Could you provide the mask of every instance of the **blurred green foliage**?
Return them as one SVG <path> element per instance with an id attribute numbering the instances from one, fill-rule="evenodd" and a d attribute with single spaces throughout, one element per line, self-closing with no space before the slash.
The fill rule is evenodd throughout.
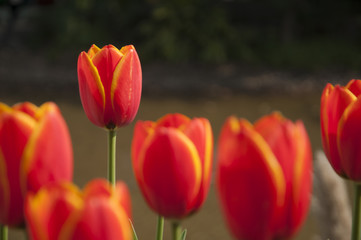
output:
<path id="1" fill-rule="evenodd" d="M 319 0 L 227 0 L 91 0 L 58 0 L 51 6 L 39 9 L 34 16 L 33 23 L 34 30 L 29 39 L 31 45 L 58 49 L 88 49 L 93 42 L 99 46 L 111 43 L 118 47 L 128 44 L 135 45 L 143 61 L 199 62 L 206 63 L 240 62 L 248 64 L 259 64 L 283 67 L 319 68 L 326 67 L 338 67 L 357 68 L 361 67 L 360 47 L 361 33 L 361 2 L 354 0 L 337 1 Z"/>

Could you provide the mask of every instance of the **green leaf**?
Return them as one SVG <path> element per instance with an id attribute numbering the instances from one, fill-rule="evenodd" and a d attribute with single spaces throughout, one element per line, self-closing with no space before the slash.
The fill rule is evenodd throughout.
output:
<path id="1" fill-rule="evenodd" d="M 138 238 L 133 224 L 130 218 L 129 220 L 130 224 L 132 228 L 133 234 L 133 240 L 138 240 Z"/>
<path id="2" fill-rule="evenodd" d="M 181 234 L 180 240 L 185 240 L 186 239 L 187 229 L 184 229 Z"/>

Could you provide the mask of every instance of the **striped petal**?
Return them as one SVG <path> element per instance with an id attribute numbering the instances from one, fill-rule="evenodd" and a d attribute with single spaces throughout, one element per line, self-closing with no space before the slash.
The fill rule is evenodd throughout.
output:
<path id="1" fill-rule="evenodd" d="M 7 113 L 5 112 L 0 115 L 0 167 L 1 175 L 0 180 L 2 189 L 0 189 L 0 223 L 13 226 L 21 224 L 23 221 L 23 201 L 24 197 L 21 188 L 20 177 L 21 179 L 20 172 L 21 156 L 31 134 L 36 124 L 33 118 L 26 114 L 21 112 L 15 112 Z"/>
<path id="2" fill-rule="evenodd" d="M 253 129 L 247 121 L 242 120 L 238 122 L 234 117 L 230 117 L 226 122 L 221 131 L 221 135 L 218 145 L 218 167 L 217 186 L 222 205 L 226 218 L 231 229 L 236 238 L 241 239 L 271 239 L 272 233 L 271 224 L 277 211 L 277 206 L 284 205 L 285 191 L 285 180 L 280 166 L 270 148 L 260 135 Z"/>
<path id="3" fill-rule="evenodd" d="M 164 116 L 157 121 L 157 127 L 166 127 L 179 128 L 183 127 L 187 124 L 189 123 L 190 119 L 186 116 L 182 114 L 176 113 L 174 114 L 168 114 Z"/>
<path id="4" fill-rule="evenodd" d="M 100 51 L 96 53 L 92 59 L 92 62 L 96 68 L 98 72 L 101 83 L 104 88 L 105 97 L 103 117 L 103 121 L 104 125 L 116 125 L 116 120 L 114 114 L 114 110 L 112 106 L 111 93 L 111 89 L 114 72 L 118 64 L 121 60 L 123 56 L 121 52 L 117 48 L 112 45 L 108 45 L 103 47 Z"/>
<path id="5" fill-rule="evenodd" d="M 345 172 L 347 177 L 353 180 L 357 181 L 361 181 L 361 150 L 359 144 L 361 141 L 361 130 L 360 126 L 361 118 L 361 98 L 358 98 L 356 101 L 349 105 L 343 114 L 339 124 L 338 133 L 338 149 L 340 152 L 342 163 L 342 167 Z"/>
<path id="6" fill-rule="evenodd" d="M 180 218 L 189 214 L 192 209 L 192 204 L 195 200 L 200 189 L 202 173 L 202 168 L 199 156 L 196 148 L 192 142 L 179 130 L 172 128 L 158 128 L 149 140 L 148 138 L 139 157 L 139 161 L 141 171 L 139 176 L 143 185 L 144 195 L 149 205 L 158 213 L 166 217 L 173 217 Z"/>
<path id="7" fill-rule="evenodd" d="M 288 237 L 285 238 L 292 237 L 296 233 L 306 218 L 311 200 L 312 186 L 312 153 L 311 146 L 308 135 L 304 126 L 302 122 L 298 121 L 295 125 L 293 139 L 298 139 L 295 141 L 296 147 L 295 162 L 293 174 L 293 179 L 292 200 L 290 200 L 291 206 L 289 213 L 290 217 L 286 220 L 285 224 L 286 228 L 284 231 L 284 235 Z"/>
<path id="8" fill-rule="evenodd" d="M 25 102 L 23 103 L 19 103 L 13 106 L 13 110 L 22 112 L 27 114 L 33 118 L 35 118 L 35 115 L 38 110 L 38 107 L 35 105 L 29 102 Z"/>
<path id="9" fill-rule="evenodd" d="M 356 100 L 356 97 L 347 89 L 342 88 L 339 86 L 334 87 L 330 84 L 327 84 L 322 94 L 321 101 L 321 112 L 320 116 L 321 122 L 321 129 L 322 141 L 326 156 L 328 157 L 329 161 L 336 172 L 341 176 L 345 176 L 345 173 L 341 165 L 341 161 L 340 156 L 337 145 L 337 134 L 339 121 L 345 110 L 350 104 Z"/>
<path id="10" fill-rule="evenodd" d="M 83 208 L 83 204 L 79 190 L 69 183 L 63 183 L 57 182 L 41 189 L 37 194 L 29 193 L 26 200 L 25 207 L 25 214 L 27 222 L 28 233 L 32 240 L 43 240 L 62 239 L 64 235 L 69 235 L 69 231 L 73 231 L 72 225 L 75 219 L 73 213 Z"/>
<path id="11" fill-rule="evenodd" d="M 61 115 L 57 106 L 53 103 L 44 103 L 39 110 L 39 122 L 33 132 L 24 150 L 24 154 L 22 158 L 22 163 L 21 167 L 22 175 L 22 180 L 24 184 L 23 189 L 25 191 L 37 191 L 42 186 L 50 182 L 66 180 L 71 182 L 73 170 L 73 164 L 72 147 L 69 133 L 65 122 Z"/>
<path id="12" fill-rule="evenodd" d="M 133 46 L 129 45 L 122 48 L 120 51 L 124 55 L 116 66 L 112 80 L 111 87 L 111 93 L 112 111 L 115 116 L 116 126 L 121 126 L 126 125 L 133 121 L 137 113 L 139 106 L 141 97 L 142 81 L 142 74 L 140 61 L 137 54 L 136 50 Z"/>
<path id="13" fill-rule="evenodd" d="M 198 194 L 197 201 L 194 205 L 193 209 L 197 210 L 202 205 L 205 200 L 209 190 L 210 185 L 212 165 L 213 159 L 213 135 L 212 131 L 211 126 L 208 120 L 203 118 L 197 118 L 190 121 L 188 125 L 185 126 L 184 133 L 193 143 L 196 147 L 201 161 L 202 169 L 202 177 L 201 186 Z"/>
<path id="14" fill-rule="evenodd" d="M 361 95 L 361 81 L 358 79 L 353 79 L 351 80 L 350 80 L 348 84 L 347 84 L 345 88 L 349 90 L 357 97 L 360 95 Z"/>
<path id="15" fill-rule="evenodd" d="M 83 52 L 79 55 L 77 68 L 78 76 L 79 89 L 81 101 L 85 112 L 90 121 L 97 126 L 104 127 L 104 120 L 103 118 L 105 106 L 105 92 L 104 87 L 102 83 L 97 69 L 92 62 L 87 53 Z"/>

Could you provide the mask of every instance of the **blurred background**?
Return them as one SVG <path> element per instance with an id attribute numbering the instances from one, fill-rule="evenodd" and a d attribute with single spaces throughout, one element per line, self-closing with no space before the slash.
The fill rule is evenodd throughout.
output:
<path id="1" fill-rule="evenodd" d="M 128 44 L 134 44 L 142 63 L 143 73 L 143 92 L 141 105 L 136 120 L 156 120 L 167 113 L 178 112 L 194 117 L 207 117 L 213 125 L 215 140 L 226 117 L 233 114 L 254 121 L 276 109 L 292 120 L 303 120 L 310 136 L 314 151 L 321 148 L 319 121 L 319 103 L 322 89 L 327 82 L 344 84 L 353 78 L 360 78 L 361 60 L 361 2 L 356 0 L 335 1 L 319 0 L 270 0 L 76 0 L 0 0 L 0 100 L 10 105 L 20 101 L 31 101 L 37 104 L 54 100 L 60 107 L 69 126 L 73 141 L 75 162 L 74 181 L 81 187 L 94 177 L 106 177 L 106 132 L 92 125 L 86 117 L 82 109 L 78 92 L 76 66 L 79 53 L 88 50 L 93 42 L 100 47 L 110 43 L 119 48 Z M 134 178 L 130 161 L 130 146 L 134 124 L 118 130 L 117 155 L 118 178 L 127 182 L 133 198 L 134 223 L 140 239 L 151 239 L 155 234 L 157 216 L 145 205 Z M 188 239 L 232 239 L 221 216 L 213 180 L 209 197 L 201 211 L 185 220 L 184 226 L 188 228 Z M 320 233 L 321 227 L 313 204 L 308 218 L 297 239 L 327 239 L 319 236 L 331 237 L 325 233 Z M 20 230 L 13 230 L 10 234 L 10 239 L 26 239 Z M 170 226 L 166 224 L 166 236 L 168 239 Z"/>

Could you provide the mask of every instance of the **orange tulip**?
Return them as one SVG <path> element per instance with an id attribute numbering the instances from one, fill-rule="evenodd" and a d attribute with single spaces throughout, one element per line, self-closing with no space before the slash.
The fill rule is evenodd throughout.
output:
<path id="1" fill-rule="evenodd" d="M 86 186 L 82 192 L 75 186 L 68 182 L 57 183 L 48 185 L 40 189 L 37 194 L 29 194 L 26 200 L 25 207 L 25 213 L 29 235 L 32 240 L 51 240 L 55 239 L 74 240 L 130 240 L 132 235 L 129 221 L 130 215 L 130 197 L 129 192 L 126 186 L 123 182 L 117 182 L 115 189 L 105 180 L 97 179 L 92 181 Z"/>
<path id="2" fill-rule="evenodd" d="M 192 119 L 180 114 L 168 114 L 156 122 L 146 121 L 138 121 L 135 127 L 132 145 L 132 156 L 133 168 L 137 181 L 148 204 L 155 212 L 165 217 L 180 219 L 198 210 L 204 202 L 208 192 L 210 184 L 213 149 L 213 137 L 211 127 L 209 121 L 203 118 L 196 118 Z"/>
<path id="3" fill-rule="evenodd" d="M 79 56 L 78 61 L 78 75 L 80 96 L 83 107 L 87 116 L 92 123 L 100 127 L 104 127 L 111 129 L 129 124 L 135 117 L 139 107 L 141 95 L 142 81 L 142 75 L 140 62 L 135 48 L 131 45 L 123 47 L 119 50 L 112 45 L 108 45 L 100 49 L 93 44 L 87 53 L 83 51 Z"/>
<path id="4" fill-rule="evenodd" d="M 57 106 L 53 103 L 48 102 L 39 107 L 27 102 L 10 107 L 0 102 L 0 223 L 7 225 L 20 225 L 23 221 L 23 203 L 25 195 L 28 191 L 36 192 L 42 185 L 59 180 L 72 180 L 73 164 L 72 149 L 70 137 L 66 124 Z"/>
<path id="5" fill-rule="evenodd" d="M 344 87 L 337 85 L 327 84 L 322 94 L 321 103 L 321 112 L 320 116 L 321 122 L 321 128 L 322 140 L 325 153 L 330 163 L 338 175 L 356 181 L 361 181 L 361 150 L 359 146 L 361 139 L 361 129 L 360 125 L 361 119 L 361 80 L 352 80 Z"/>
<path id="6" fill-rule="evenodd" d="M 246 120 L 233 117 L 228 118 L 221 131 L 218 146 L 218 153 L 217 186 L 221 204 L 225 217 L 234 236 L 238 239 L 255 239 L 259 240 L 288 239 L 295 234 L 303 222 L 307 214 L 310 202 L 312 181 L 311 176 L 312 161 L 309 139 L 301 121 L 294 123 L 282 117 L 278 112 L 262 118 L 253 125 Z"/>

